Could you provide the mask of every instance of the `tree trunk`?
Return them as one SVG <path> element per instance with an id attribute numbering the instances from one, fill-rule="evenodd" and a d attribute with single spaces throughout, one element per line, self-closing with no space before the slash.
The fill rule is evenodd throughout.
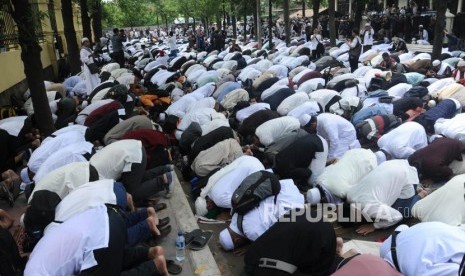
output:
<path id="1" fill-rule="evenodd" d="M 253 13 L 254 25 L 254 31 L 255 37 L 259 37 L 257 35 L 260 30 L 259 31 L 258 24 L 258 20 L 260 20 L 260 18 L 258 18 L 258 14 L 257 13 Z M 254 6 L 258 9 L 260 7 Z"/>
<path id="2" fill-rule="evenodd" d="M 330 42 L 332 46 L 335 46 L 336 44 L 336 36 L 335 17 L 335 0 L 328 0 L 328 4 L 329 22 L 328 22 L 330 29 Z"/>
<path id="3" fill-rule="evenodd" d="M 436 23 L 434 29 L 434 37 L 433 44 L 432 59 L 439 59 L 439 58 L 441 54 L 444 34 L 446 16 L 445 15 L 447 9 L 447 5 L 448 1 L 447 0 L 443 0 L 441 1 L 437 1 L 436 4 L 436 8 L 437 14 Z"/>
<path id="4" fill-rule="evenodd" d="M 318 0 L 312 0 L 313 17 L 312 20 L 312 27 L 313 29 L 317 28 L 318 24 L 319 14 L 320 5 L 320 1 Z"/>
<path id="5" fill-rule="evenodd" d="M 361 25 L 363 12 L 365 8 L 366 2 L 366 0 L 360 0 L 358 1 L 354 1 L 356 7 L 354 19 L 354 27 L 356 28 L 360 28 L 361 30 Z"/>
<path id="6" fill-rule="evenodd" d="M 236 18 L 236 13 L 234 9 L 234 4 L 232 0 L 230 2 L 231 20 L 232 27 L 233 31 L 233 38 L 236 38 L 237 36 L 237 28 L 236 23 L 237 25 Z"/>
<path id="7" fill-rule="evenodd" d="M 302 0 L 302 18 L 305 19 L 306 13 L 306 5 L 305 1 L 307 0 Z"/>
<path id="8" fill-rule="evenodd" d="M 44 83 L 43 70 L 40 53 L 42 49 L 38 43 L 38 39 L 35 32 L 36 28 L 36 20 L 29 15 L 34 13 L 28 0 L 17 0 L 12 1 L 14 8 L 14 12 L 12 12 L 12 16 L 16 23 L 18 29 L 19 41 L 21 48 L 21 56 L 24 66 L 24 71 L 28 85 L 30 89 L 32 101 L 35 112 L 35 121 L 40 132 L 44 136 L 48 136 L 55 131 Z"/>
<path id="9" fill-rule="evenodd" d="M 289 0 L 284 0 L 283 11 L 284 9 L 284 26 L 285 24 L 286 45 L 289 46 L 290 40 L 290 32 L 289 15 Z"/>
<path id="10" fill-rule="evenodd" d="M 244 23 L 243 29 L 243 33 L 244 43 L 246 40 L 246 31 L 247 15 L 245 11 L 244 12 L 244 16 L 243 14 L 244 18 L 244 22 L 243 25 Z"/>
<path id="11" fill-rule="evenodd" d="M 92 26 L 94 34 L 94 40 L 97 41 L 103 36 L 102 25 L 102 14 L 103 10 L 101 2 L 101 0 L 92 0 L 94 1 L 94 5 L 92 13 Z"/>
<path id="12" fill-rule="evenodd" d="M 272 27 L 273 23 L 272 12 L 272 2 L 273 1 L 269 0 L 269 21 L 268 25 L 269 31 L 269 49 L 271 50 L 273 48 L 272 41 L 273 36 Z"/>
<path id="13" fill-rule="evenodd" d="M 91 44 L 92 44 L 92 37 L 91 22 L 90 18 L 88 14 L 89 10 L 88 9 L 87 0 L 80 0 L 81 18 L 82 25 L 83 31 L 83 36 L 88 38 L 89 39 Z"/>
<path id="14" fill-rule="evenodd" d="M 79 50 L 77 42 L 73 19 L 72 4 L 71 0 L 61 0 L 62 10 L 62 15 L 64 28 L 64 32 L 66 40 L 67 46 L 68 55 L 68 59 L 70 66 L 71 74 L 74 75 L 78 74 L 81 70 L 81 66 Z"/>
<path id="15" fill-rule="evenodd" d="M 261 12 L 260 1 L 258 0 L 256 2 L 256 17 L 260 19 L 256 21 L 256 28 L 257 30 L 261 30 L 262 26 L 260 18 L 261 18 Z M 260 32 L 256 32 L 256 36 L 258 43 L 258 47 L 261 48 L 262 46 L 262 32 L 258 31 Z M 254 14 L 255 16 L 255 13 Z"/>
<path id="16" fill-rule="evenodd" d="M 222 20 L 221 12 L 219 11 L 217 11 L 216 16 L 216 20 L 217 28 L 215 29 L 220 30 L 222 25 L 221 18 Z"/>

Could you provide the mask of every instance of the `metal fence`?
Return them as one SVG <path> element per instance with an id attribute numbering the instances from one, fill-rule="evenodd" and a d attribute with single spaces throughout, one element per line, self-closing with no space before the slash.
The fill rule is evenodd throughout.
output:
<path id="1" fill-rule="evenodd" d="M 0 51 L 7 51 L 11 49 L 17 49 L 19 46 L 19 40 L 18 29 L 14 20 L 11 15 L 12 11 L 12 8 L 8 0 L 0 0 Z M 30 0 L 32 12 L 37 19 L 35 32 L 39 40 L 43 39 L 42 23 L 40 19 L 41 18 L 38 3 L 36 0 Z"/>

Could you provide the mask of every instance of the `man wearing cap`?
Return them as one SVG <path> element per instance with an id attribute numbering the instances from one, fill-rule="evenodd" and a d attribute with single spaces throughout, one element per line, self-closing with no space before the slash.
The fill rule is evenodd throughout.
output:
<path id="1" fill-rule="evenodd" d="M 465 84 L 465 60 L 460 60 L 457 64 L 457 69 L 453 72 L 452 76 L 456 82 L 463 84 L 461 85 Z"/>
<path id="2" fill-rule="evenodd" d="M 356 148 L 360 148 L 361 146 L 356 136 L 356 131 L 353 125 L 348 121 L 342 117 L 337 115 L 327 113 L 323 113 L 317 116 L 311 116 L 305 113 L 299 120 L 302 128 L 310 133 L 316 133 L 322 137 L 328 142 L 329 146 L 328 160 L 338 159 L 344 155 L 344 153 L 350 149 Z"/>
<path id="3" fill-rule="evenodd" d="M 98 73 L 92 73 L 88 67 L 92 65 L 90 64 L 95 64 L 94 62 L 94 58 L 95 56 L 93 52 L 90 48 L 90 42 L 88 38 L 84 37 L 81 41 L 82 45 L 80 52 L 80 59 L 82 63 L 83 67 L 83 71 L 85 76 L 87 95 L 89 95 L 94 89 L 96 87 L 100 84 L 100 81 Z"/>
<path id="4" fill-rule="evenodd" d="M 423 27 L 423 25 L 419 25 L 418 39 L 421 40 L 428 42 L 429 40 L 428 34 L 427 29 L 426 31 Z"/>
<path id="5" fill-rule="evenodd" d="M 238 222 L 238 215 L 236 212 L 232 217 L 230 226 L 219 233 L 219 241 L 223 249 L 229 251 L 241 246 L 249 240 L 254 241 L 269 229 L 273 224 L 277 222 L 280 217 L 292 209 L 304 207 L 304 198 L 291 179 L 286 179 L 284 180 L 280 180 L 281 189 L 275 201 L 274 195 L 261 201 L 258 207 L 254 208 L 243 216 L 242 227 L 243 232 L 239 229 Z"/>
<path id="6" fill-rule="evenodd" d="M 374 31 L 370 24 L 371 23 L 367 23 L 366 22 L 364 31 L 359 34 L 363 37 L 363 52 L 365 52 L 371 49 L 373 45 L 373 37 L 375 32 Z"/>
<path id="7" fill-rule="evenodd" d="M 432 63 L 432 68 L 426 74 L 427 77 L 438 78 L 438 79 L 451 77 L 453 67 L 450 65 L 444 62 L 442 62 L 438 60 L 434 60 Z"/>

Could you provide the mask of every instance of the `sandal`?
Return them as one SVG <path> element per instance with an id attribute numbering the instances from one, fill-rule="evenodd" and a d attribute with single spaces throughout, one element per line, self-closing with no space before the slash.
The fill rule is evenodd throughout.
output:
<path id="1" fill-rule="evenodd" d="M 190 244 L 196 237 L 201 236 L 203 231 L 200 229 L 196 229 L 190 232 L 186 232 L 184 235 L 185 239 L 185 244 L 186 246 Z"/>
<path id="2" fill-rule="evenodd" d="M 162 219 L 159 219 L 159 224 L 156 226 L 159 228 L 161 228 L 169 224 L 170 222 L 170 217 L 166 217 Z"/>
<path id="3" fill-rule="evenodd" d="M 155 212 L 158 212 L 167 208 L 167 204 L 165 203 L 158 203 L 154 205 L 151 206 L 155 209 Z"/>
<path id="4" fill-rule="evenodd" d="M 196 237 L 190 244 L 190 246 L 189 248 L 194 251 L 198 251 L 203 249 L 207 245 L 213 234 L 213 232 L 209 231 L 203 231 L 201 235 Z"/>
<path id="5" fill-rule="evenodd" d="M 179 265 L 173 260 L 166 260 L 167 269 L 169 273 L 169 274 L 173 275 L 177 275 L 181 273 L 182 271 L 182 267 Z"/>

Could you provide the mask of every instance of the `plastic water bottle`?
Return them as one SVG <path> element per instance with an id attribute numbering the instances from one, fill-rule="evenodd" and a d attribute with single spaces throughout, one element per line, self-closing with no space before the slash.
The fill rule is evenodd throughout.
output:
<path id="1" fill-rule="evenodd" d="M 184 234 L 180 231 L 177 236 L 176 241 L 176 260 L 180 262 L 184 261 L 185 257 L 185 239 Z"/>

